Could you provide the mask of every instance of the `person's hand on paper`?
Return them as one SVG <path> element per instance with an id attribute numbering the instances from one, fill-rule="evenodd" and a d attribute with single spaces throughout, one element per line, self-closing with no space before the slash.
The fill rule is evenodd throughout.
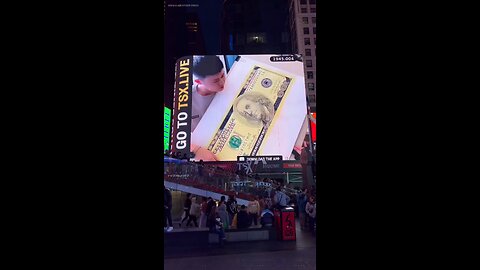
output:
<path id="1" fill-rule="evenodd" d="M 217 161 L 217 159 L 215 155 L 210 151 L 204 148 L 201 147 L 200 146 L 195 154 L 195 158 L 198 160 L 211 161 Z"/>
<path id="2" fill-rule="evenodd" d="M 194 152 L 195 156 L 195 160 L 212 161 L 217 161 L 217 159 L 215 155 L 210 151 L 209 150 L 202 147 L 196 146 L 197 145 L 192 145 L 192 151 Z"/>

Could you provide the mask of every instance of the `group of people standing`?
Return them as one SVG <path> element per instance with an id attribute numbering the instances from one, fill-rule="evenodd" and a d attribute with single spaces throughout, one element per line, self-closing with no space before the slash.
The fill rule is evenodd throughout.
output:
<path id="1" fill-rule="evenodd" d="M 225 241 L 225 229 L 242 229 L 247 228 L 253 225 L 257 226 L 259 222 L 262 227 L 273 226 L 274 220 L 273 208 L 281 208 L 286 206 L 290 201 L 290 197 L 283 192 L 279 186 L 270 196 L 258 196 L 247 204 L 239 207 L 235 195 L 229 196 L 228 200 L 222 195 L 218 203 L 210 197 L 206 198 L 202 197 L 201 202 L 195 197 L 188 193 L 184 203 L 184 211 L 179 225 L 180 227 L 186 222 L 187 228 L 192 222 L 195 227 L 204 228 L 209 228 L 210 230 L 219 234 L 221 239 Z M 315 231 L 316 206 L 314 195 L 303 189 L 298 195 L 296 199 L 299 209 L 299 217 L 302 230 L 308 230 Z M 165 222 L 164 227 L 167 232 L 173 230 L 171 213 L 172 203 L 172 197 L 169 190 L 165 187 Z"/>
<path id="2" fill-rule="evenodd" d="M 224 229 L 237 227 L 242 228 L 249 227 L 251 224 L 258 225 L 258 220 L 261 213 L 261 207 L 258 198 L 248 204 L 248 207 L 243 205 L 239 208 L 235 195 L 229 197 L 227 201 L 225 196 L 221 196 L 220 200 L 218 204 L 210 197 L 206 198 L 202 197 L 202 202 L 198 204 L 196 197 L 192 197 L 190 193 L 188 193 L 184 205 L 184 212 L 182 216 L 182 219 L 179 224 L 180 228 L 186 220 L 186 226 L 189 226 L 192 221 L 194 226 L 200 228 L 211 227 L 217 217 L 222 223 Z"/>
<path id="3" fill-rule="evenodd" d="M 186 221 L 187 228 L 192 222 L 195 227 L 212 229 L 221 223 L 221 229 L 234 228 L 248 228 L 253 224 L 257 226 L 262 215 L 262 210 L 270 208 L 270 204 L 257 196 L 254 201 L 249 202 L 247 206 L 243 205 L 239 207 L 235 196 L 229 196 L 227 201 L 225 196 L 221 196 L 220 200 L 218 204 L 210 197 L 206 198 L 202 196 L 202 201 L 198 202 L 197 198 L 188 193 L 183 206 L 183 215 L 178 227 L 181 227 Z M 172 207 L 172 196 L 170 191 L 164 186 L 164 208 L 165 212 L 164 227 L 165 231 L 173 231 L 171 211 Z"/>

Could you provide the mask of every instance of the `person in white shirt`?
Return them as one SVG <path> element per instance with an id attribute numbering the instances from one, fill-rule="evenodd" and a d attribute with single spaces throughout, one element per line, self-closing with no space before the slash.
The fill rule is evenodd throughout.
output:
<path id="1" fill-rule="evenodd" d="M 193 71 L 196 78 L 192 93 L 192 122 L 191 127 L 192 133 L 196 128 L 196 127 L 215 96 L 216 93 L 223 91 L 225 84 L 226 75 L 225 73 L 223 64 L 219 57 L 214 55 L 210 55 L 208 56 L 194 56 Z M 191 144 L 191 150 L 195 155 L 195 159 L 198 160 L 202 159 L 205 161 L 216 161 L 217 159 L 211 151 L 197 145 Z"/>

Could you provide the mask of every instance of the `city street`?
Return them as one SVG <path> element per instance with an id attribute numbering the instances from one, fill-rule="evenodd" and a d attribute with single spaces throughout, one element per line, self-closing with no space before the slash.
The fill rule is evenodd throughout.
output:
<path id="1" fill-rule="evenodd" d="M 315 269 L 316 265 L 316 239 L 311 233 L 300 231 L 298 220 L 296 226 L 297 236 L 297 241 L 274 241 L 240 242 L 228 243 L 223 247 L 219 247 L 191 248 L 185 247 L 167 250 L 164 251 L 164 265 L 166 270 L 187 269 L 214 269 L 219 268 L 232 270 L 241 269 L 273 269 L 277 270 L 286 269 Z"/>

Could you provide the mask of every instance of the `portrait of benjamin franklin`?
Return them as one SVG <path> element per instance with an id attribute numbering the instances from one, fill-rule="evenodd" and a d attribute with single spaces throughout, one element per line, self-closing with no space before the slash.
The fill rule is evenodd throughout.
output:
<path id="1" fill-rule="evenodd" d="M 268 126 L 272 120 L 274 115 L 274 107 L 272 102 L 268 98 L 261 94 L 255 93 L 248 93 L 241 96 L 236 99 L 233 105 L 234 111 L 240 116 L 248 123 L 254 125 L 261 125 Z"/>

